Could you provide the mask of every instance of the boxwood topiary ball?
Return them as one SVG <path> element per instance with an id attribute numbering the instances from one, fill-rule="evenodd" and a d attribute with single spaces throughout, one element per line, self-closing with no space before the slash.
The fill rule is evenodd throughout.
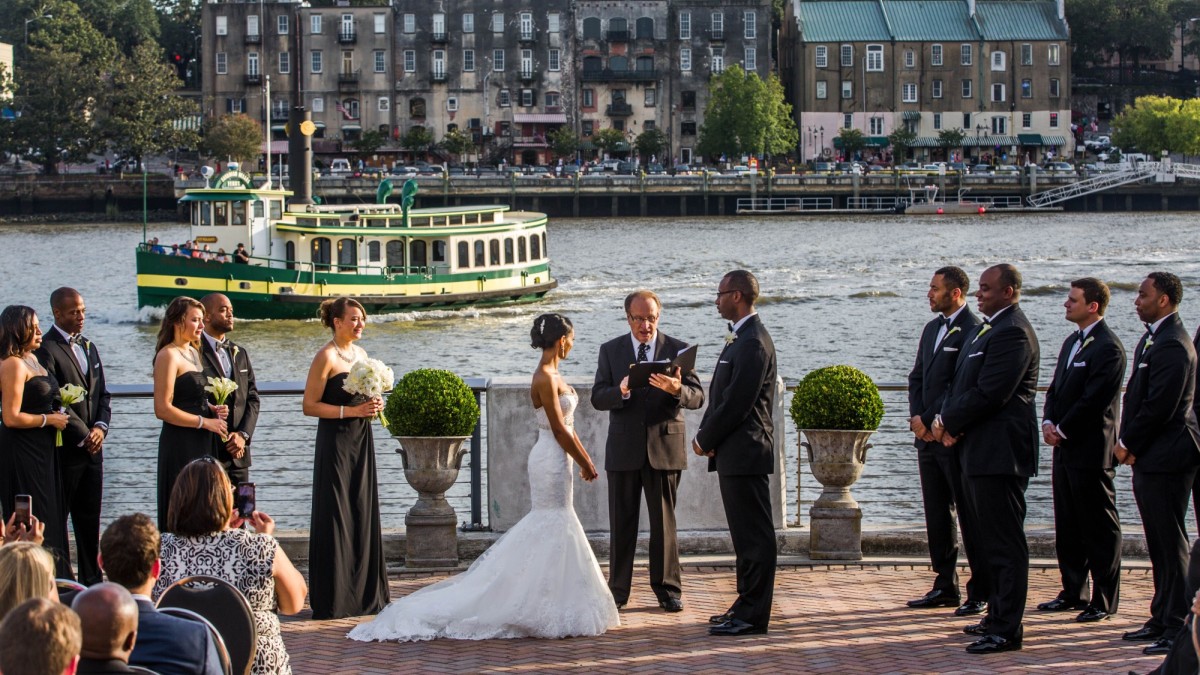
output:
<path id="1" fill-rule="evenodd" d="M 420 369 L 408 373 L 399 381 L 387 399 L 384 412 L 390 433 L 395 436 L 427 437 L 436 436 L 468 436 L 473 432 L 480 415 L 480 409 L 471 388 L 458 376 L 450 371 L 437 369 Z"/>
<path id="2" fill-rule="evenodd" d="M 814 370 L 807 374 L 796 388 L 791 404 L 790 413 L 797 429 L 852 430 L 877 430 L 883 416 L 884 406 L 877 387 L 868 375 L 857 369 L 846 365 L 837 365 Z"/>

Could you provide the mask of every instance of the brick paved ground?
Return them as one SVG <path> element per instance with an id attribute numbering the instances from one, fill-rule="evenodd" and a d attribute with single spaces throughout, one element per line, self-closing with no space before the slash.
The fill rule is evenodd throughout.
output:
<path id="1" fill-rule="evenodd" d="M 914 561 L 869 561 L 862 565 L 783 565 L 778 572 L 772 625 L 768 636 L 714 639 L 706 633 L 707 616 L 724 611 L 734 596 L 734 576 L 726 560 L 695 559 L 685 562 L 685 612 L 669 615 L 658 609 L 646 583 L 635 589 L 629 605 L 621 614 L 622 626 L 600 637 L 557 640 L 522 639 L 473 642 L 447 640 L 419 643 L 358 643 L 344 636 L 360 619 L 312 622 L 307 609 L 299 617 L 284 618 L 283 631 L 295 673 L 542 673 L 584 669 L 588 672 L 635 673 L 986 673 L 1001 672 L 1104 673 L 1147 672 L 1162 660 L 1141 655 L 1141 645 L 1120 640 L 1121 632 L 1139 627 L 1147 615 L 1152 585 L 1148 564 L 1134 563 L 1122 574 L 1121 615 L 1097 624 L 1074 624 L 1073 613 L 1044 613 L 1031 610 L 1038 602 L 1055 597 L 1059 578 L 1054 568 L 1036 566 L 1030 572 L 1030 591 L 1023 651 L 976 657 L 962 651 L 971 639 L 960 631 L 970 621 L 952 616 L 950 610 L 908 610 L 902 603 L 927 591 L 931 580 L 929 568 Z M 391 585 L 393 598 L 409 593 L 445 575 L 394 575 Z M 641 565 L 634 579 L 645 580 L 647 571 Z"/>

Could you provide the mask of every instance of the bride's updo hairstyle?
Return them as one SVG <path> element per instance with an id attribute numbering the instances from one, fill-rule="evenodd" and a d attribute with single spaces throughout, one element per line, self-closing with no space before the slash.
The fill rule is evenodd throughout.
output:
<path id="1" fill-rule="evenodd" d="M 351 307 L 359 309 L 365 317 L 367 314 L 362 304 L 354 298 L 345 296 L 323 301 L 319 308 L 319 317 L 323 325 L 334 330 L 334 320 L 343 318 L 346 312 L 347 308 Z"/>
<path id="2" fill-rule="evenodd" d="M 562 338 L 573 331 L 573 323 L 566 317 L 556 313 L 547 313 L 535 318 L 531 333 L 531 347 L 544 350 L 552 347 Z"/>

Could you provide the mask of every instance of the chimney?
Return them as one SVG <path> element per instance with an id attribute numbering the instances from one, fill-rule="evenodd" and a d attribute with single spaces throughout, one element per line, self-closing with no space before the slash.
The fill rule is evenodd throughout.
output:
<path id="1" fill-rule="evenodd" d="M 1065 0 L 1056 0 L 1057 18 L 1061 21 L 1065 22 Z"/>
<path id="2" fill-rule="evenodd" d="M 976 0 L 967 0 L 968 9 L 969 17 L 973 19 L 976 13 Z M 1061 3 L 1063 0 L 1057 0 Z"/>

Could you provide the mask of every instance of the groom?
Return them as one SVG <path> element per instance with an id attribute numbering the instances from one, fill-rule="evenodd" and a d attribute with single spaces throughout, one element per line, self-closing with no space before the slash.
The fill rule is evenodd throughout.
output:
<path id="1" fill-rule="evenodd" d="M 206 296 L 201 300 L 205 308 L 204 331 L 202 343 L 204 377 L 231 378 L 238 386 L 226 402 L 229 408 L 227 421 L 229 432 L 228 440 L 223 442 L 214 434 L 214 456 L 221 462 L 234 488 L 240 482 L 249 482 L 249 469 L 251 465 L 250 444 L 256 426 L 260 403 L 253 370 L 246 350 L 227 339 L 227 333 L 234 329 L 234 317 L 231 302 L 224 294 L 215 293 Z"/>
<path id="2" fill-rule="evenodd" d="M 687 344 L 657 331 L 662 308 L 658 295 L 648 290 L 638 290 L 625 298 L 625 310 L 630 330 L 602 345 L 591 400 L 594 409 L 610 412 L 605 462 L 608 484 L 610 527 L 610 572 L 609 587 L 619 609 L 625 606 L 630 593 L 642 497 L 646 498 L 650 527 L 649 566 L 651 587 L 661 608 L 668 612 L 682 612 L 680 571 L 674 510 L 681 471 L 687 467 L 684 409 L 699 409 L 705 398 L 695 371 L 651 376 L 650 386 L 628 388 L 629 367 L 636 362 L 673 360 Z"/>

